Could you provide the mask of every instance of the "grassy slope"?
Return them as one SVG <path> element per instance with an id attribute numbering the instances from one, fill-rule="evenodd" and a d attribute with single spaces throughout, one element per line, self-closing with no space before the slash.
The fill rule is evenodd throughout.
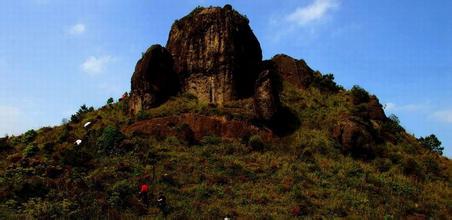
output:
<path id="1" fill-rule="evenodd" d="M 414 138 L 402 131 L 392 133 L 400 140 L 395 144 L 381 144 L 376 159 L 366 160 L 351 157 L 348 152 L 344 152 L 329 135 L 331 127 L 338 123 L 344 115 L 351 115 L 355 108 L 349 100 L 348 92 L 342 91 L 336 94 L 325 94 L 314 88 L 301 91 L 286 83 L 282 97 L 283 104 L 289 107 L 300 120 L 300 126 L 295 132 L 272 143 L 267 143 L 264 150 L 256 151 L 239 140 L 224 140 L 214 137 L 207 137 L 198 145 L 188 146 L 173 137 L 159 138 L 124 135 L 119 141 L 107 136 L 122 136 L 119 130 L 136 120 L 161 116 L 174 115 L 184 112 L 196 112 L 202 114 L 228 114 L 228 112 L 210 107 L 187 95 L 174 98 L 160 107 L 141 114 L 136 118 L 130 118 L 123 113 L 123 103 L 118 103 L 84 114 L 81 121 L 51 128 L 41 128 L 36 135 L 30 133 L 16 137 L 11 137 L 1 145 L 0 180 L 0 213 L 6 216 L 13 214 L 28 214 L 41 217 L 70 216 L 90 216 L 107 213 L 112 216 L 131 214 L 141 215 L 147 212 L 154 216 L 162 217 L 155 205 L 146 211 L 137 198 L 138 185 L 147 174 L 154 195 L 164 191 L 171 209 L 170 217 L 214 217 L 232 215 L 251 218 L 301 216 L 319 217 L 323 216 L 350 217 L 366 216 L 382 218 L 386 216 L 396 217 L 419 213 L 438 218 L 446 218 L 452 211 L 451 166 L 450 161 L 419 147 Z M 90 129 L 83 129 L 85 121 L 96 121 Z M 80 137 L 85 141 L 80 147 L 74 146 L 73 142 Z M 153 165 L 155 161 L 156 180 L 152 181 Z M 232 115 L 237 118 L 246 116 Z"/>

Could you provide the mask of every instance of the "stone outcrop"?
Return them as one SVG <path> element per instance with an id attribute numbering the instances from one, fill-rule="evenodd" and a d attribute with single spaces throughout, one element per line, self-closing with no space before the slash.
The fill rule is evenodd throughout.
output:
<path id="1" fill-rule="evenodd" d="M 308 66 L 304 60 L 298 60 L 289 56 L 282 54 L 280 54 L 275 56 L 271 59 L 275 65 L 277 71 L 281 76 L 285 80 L 295 85 L 299 88 L 304 89 L 310 85 L 314 78 L 314 71 Z"/>
<path id="2" fill-rule="evenodd" d="M 272 137 L 272 132 L 269 130 L 257 127 L 245 121 L 229 120 L 225 117 L 213 116 L 208 116 L 188 113 L 177 116 L 171 116 L 151 119 L 138 122 L 128 127 L 123 131 L 126 133 L 141 134 L 150 135 L 158 137 L 162 137 L 175 136 L 182 140 L 189 142 L 202 140 L 201 139 L 206 136 L 215 136 L 232 139 L 237 138 L 244 138 L 253 135 L 259 135 L 266 141 L 271 141 Z"/>
<path id="3" fill-rule="evenodd" d="M 368 118 L 372 120 L 376 120 L 383 121 L 387 119 L 387 118 L 384 112 L 383 107 L 380 103 L 378 99 L 375 95 L 371 95 L 368 104 Z"/>
<path id="4" fill-rule="evenodd" d="M 173 56 L 176 73 L 183 78 L 183 90 L 193 94 L 201 100 L 207 102 L 221 105 L 225 102 L 242 98 L 251 97 L 254 91 L 254 84 L 260 71 L 260 64 L 262 60 L 261 46 L 250 28 L 248 19 L 236 12 L 229 4 L 222 8 L 218 7 L 200 8 L 196 9 L 190 14 L 175 22 L 172 27 L 170 32 L 168 41 L 166 46 Z"/>
<path id="5" fill-rule="evenodd" d="M 362 153 L 365 154 L 374 142 L 374 139 L 372 135 L 368 130 L 369 130 L 365 125 L 354 121 L 349 119 L 345 119 L 332 130 L 332 135 L 342 147 L 342 150 L 346 152 Z"/>
<path id="6" fill-rule="evenodd" d="M 261 72 L 256 82 L 255 89 L 254 98 L 254 102 L 255 110 L 256 114 L 259 119 L 270 120 L 276 114 L 279 109 L 280 105 L 279 92 L 280 92 L 277 84 L 276 73 L 272 70 L 265 70 Z"/>
<path id="7" fill-rule="evenodd" d="M 176 94 L 179 88 L 179 81 L 176 74 L 173 69 L 173 60 L 171 54 L 163 47 L 159 45 L 152 45 L 138 62 L 131 80 L 131 87 L 130 107 L 132 112 L 136 113 L 143 109 L 147 109 L 165 101 L 170 96 Z"/>

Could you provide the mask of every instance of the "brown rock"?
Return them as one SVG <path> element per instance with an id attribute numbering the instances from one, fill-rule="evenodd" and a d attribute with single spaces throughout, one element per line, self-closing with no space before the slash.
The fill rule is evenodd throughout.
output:
<path id="1" fill-rule="evenodd" d="M 147 109 L 157 105 L 165 101 L 170 96 L 176 94 L 179 87 L 177 76 L 173 70 L 173 61 L 170 53 L 163 47 L 159 45 L 152 45 L 138 62 L 131 80 L 131 84 L 132 90 L 130 99 L 131 101 L 130 107 L 132 112 L 136 113 L 143 109 Z"/>
<path id="2" fill-rule="evenodd" d="M 370 157 L 373 152 L 370 152 L 371 145 L 375 143 L 373 137 L 366 126 L 357 122 L 347 119 L 343 121 L 333 129 L 332 134 L 333 138 L 337 140 L 342 146 L 342 150 L 349 153 L 363 155 L 369 154 Z"/>
<path id="3" fill-rule="evenodd" d="M 124 129 L 124 133 L 130 133 L 150 135 L 160 137 L 175 136 L 179 138 L 186 138 L 187 132 L 192 132 L 192 138 L 197 141 L 201 140 L 204 136 L 216 136 L 228 139 L 242 138 L 256 134 L 261 136 L 263 140 L 270 141 L 272 138 L 272 134 L 270 130 L 258 128 L 245 121 L 228 120 L 224 117 L 214 116 L 207 116 L 187 113 L 177 116 L 171 116 L 151 119 L 138 122 Z"/>
<path id="4" fill-rule="evenodd" d="M 314 78 L 314 71 L 308 66 L 304 60 L 298 60 L 283 54 L 273 56 L 272 60 L 276 67 L 277 71 L 281 76 L 284 79 L 302 89 L 306 88 L 310 85 Z"/>
<path id="5" fill-rule="evenodd" d="M 379 102 L 378 98 L 374 95 L 370 97 L 368 104 L 368 115 L 369 119 L 374 120 L 379 120 L 381 121 L 386 120 L 386 116 L 383 109 L 382 105 Z"/>
<path id="6" fill-rule="evenodd" d="M 241 15 L 228 4 L 223 8 L 218 7 L 200 8 L 196 9 L 188 15 L 177 21 L 172 26 L 167 45 L 168 50 L 172 53 L 175 63 L 175 70 L 184 80 L 183 89 L 188 92 L 198 97 L 202 101 L 223 105 L 224 102 L 253 96 L 254 83 L 259 72 L 259 68 L 262 58 L 262 52 L 258 41 L 250 28 L 248 19 Z"/>
<path id="7" fill-rule="evenodd" d="M 258 118 L 266 120 L 270 120 L 275 114 L 279 109 L 280 106 L 279 91 L 277 84 L 276 86 L 277 80 L 274 72 L 270 70 L 265 70 L 260 74 L 255 86 L 255 91 L 254 100 L 255 110 Z"/>

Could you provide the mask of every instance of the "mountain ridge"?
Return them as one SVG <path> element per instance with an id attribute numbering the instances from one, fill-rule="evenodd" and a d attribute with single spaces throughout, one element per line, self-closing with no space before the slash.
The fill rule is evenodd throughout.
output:
<path id="1" fill-rule="evenodd" d="M 263 60 L 260 45 L 249 26 L 249 20 L 228 5 L 222 7 L 200 7 L 173 24 L 165 47 L 158 45 L 151 46 L 137 63 L 131 79 L 131 91 L 116 102 L 112 99 L 99 109 L 89 108 L 84 105 L 64 125 L 33 130 L 20 135 L 0 139 L 1 160 L 0 167 L 0 215 L 7 217 L 31 215 L 37 218 L 92 218 L 97 215 L 124 219 L 128 214 L 135 217 L 147 215 L 158 218 L 215 218 L 229 216 L 236 218 L 360 218 L 447 218 L 451 210 L 451 162 L 425 146 L 426 141 L 421 141 L 406 132 L 394 115 L 387 116 L 377 97 L 356 85 L 349 91 L 336 84 L 332 74 L 323 74 L 310 68 L 304 61 L 280 53 L 269 60 Z M 154 202 L 148 207 L 139 199 L 138 187 L 142 182 L 151 185 L 150 196 L 154 201 L 157 194 L 163 193 L 168 199 L 168 210 L 164 211 Z"/>

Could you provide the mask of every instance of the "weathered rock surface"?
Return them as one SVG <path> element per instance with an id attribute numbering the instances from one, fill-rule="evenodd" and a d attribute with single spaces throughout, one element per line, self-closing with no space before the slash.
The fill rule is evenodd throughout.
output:
<path id="1" fill-rule="evenodd" d="M 308 66 L 304 60 L 298 60 L 289 56 L 282 54 L 280 54 L 275 56 L 271 59 L 274 63 L 278 73 L 280 74 L 283 79 L 295 85 L 299 88 L 304 89 L 310 85 L 314 78 L 314 71 Z"/>
<path id="2" fill-rule="evenodd" d="M 378 98 L 375 95 L 371 95 L 368 104 L 368 115 L 369 119 L 373 120 L 377 120 L 382 121 L 387 119 L 387 118 L 384 112 L 383 107 L 379 102 Z"/>
<path id="3" fill-rule="evenodd" d="M 279 109 L 280 105 L 279 92 L 280 92 L 278 87 L 276 77 L 276 73 L 271 70 L 264 70 L 259 76 L 257 82 L 256 80 L 254 100 L 255 111 L 259 119 L 270 120 L 274 116 Z"/>
<path id="4" fill-rule="evenodd" d="M 372 134 L 369 130 L 371 130 L 367 126 L 356 121 L 349 119 L 344 119 L 341 123 L 336 126 L 332 131 L 332 137 L 341 145 L 344 152 L 349 152 L 354 154 L 358 154 L 371 156 L 372 153 L 370 149 L 375 145 L 375 140 Z"/>
<path id="5" fill-rule="evenodd" d="M 200 8 L 196 9 L 190 14 L 175 22 L 172 27 L 167 44 L 167 47 L 173 56 L 174 60 L 176 73 L 183 78 L 183 88 L 185 91 L 193 94 L 203 101 L 221 105 L 225 102 L 238 99 L 252 96 L 254 91 L 254 84 L 260 70 L 259 66 L 262 60 L 261 46 L 250 28 L 248 19 L 236 12 L 229 4 L 223 8 L 218 7 Z"/>
<path id="6" fill-rule="evenodd" d="M 163 47 L 159 45 L 152 45 L 138 62 L 131 80 L 131 90 L 130 105 L 132 112 L 136 113 L 143 109 L 147 109 L 165 101 L 170 96 L 176 94 L 179 88 L 179 82 L 176 74 L 173 69 L 173 60 L 170 53 Z"/>
<path id="7" fill-rule="evenodd" d="M 214 116 L 208 116 L 188 113 L 177 116 L 171 116 L 151 119 L 138 122 L 128 127 L 123 131 L 126 133 L 143 134 L 161 137 L 175 136 L 183 140 L 189 141 L 191 134 L 193 139 L 199 141 L 205 136 L 216 136 L 224 138 L 244 138 L 244 137 L 256 134 L 261 136 L 264 140 L 269 141 L 272 139 L 272 133 L 270 130 L 259 128 L 245 121 L 232 120 L 228 120 L 224 117 Z"/>

